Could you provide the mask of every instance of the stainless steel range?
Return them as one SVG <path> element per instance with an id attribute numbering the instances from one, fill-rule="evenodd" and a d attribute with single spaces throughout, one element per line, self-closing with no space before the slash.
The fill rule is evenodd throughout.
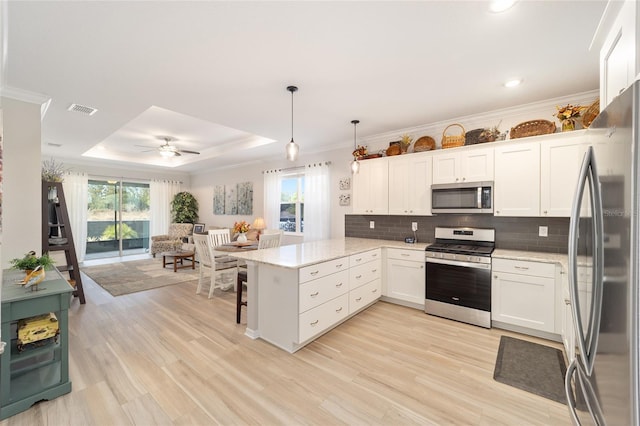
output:
<path id="1" fill-rule="evenodd" d="M 495 229 L 459 228 L 448 228 L 436 227 L 435 232 L 436 242 L 426 248 L 426 289 L 425 312 L 431 314 L 488 328 L 491 328 L 491 255 L 495 246 Z"/>

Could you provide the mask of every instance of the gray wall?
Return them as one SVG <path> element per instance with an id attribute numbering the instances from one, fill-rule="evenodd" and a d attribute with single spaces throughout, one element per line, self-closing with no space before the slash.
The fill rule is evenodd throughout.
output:
<path id="1" fill-rule="evenodd" d="M 403 241 L 405 237 L 412 237 L 411 222 L 418 222 L 417 238 L 419 242 L 434 242 L 434 230 L 436 226 L 451 227 L 461 226 L 483 228 L 494 228 L 496 232 L 496 248 L 559 253 L 567 253 L 569 218 L 557 218 L 497 217 L 489 215 L 453 215 L 421 216 L 345 215 L 345 237 L 377 238 Z M 548 237 L 538 237 L 538 226 L 548 226 Z M 369 229 L 370 220 L 375 222 L 375 229 Z"/>

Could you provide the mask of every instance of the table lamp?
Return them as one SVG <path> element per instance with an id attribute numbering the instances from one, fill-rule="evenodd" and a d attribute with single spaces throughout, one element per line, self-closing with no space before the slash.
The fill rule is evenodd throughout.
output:
<path id="1" fill-rule="evenodd" d="M 259 240 L 261 231 L 266 228 L 265 220 L 261 217 L 257 217 L 254 221 L 252 225 L 252 228 L 256 229 L 258 232 L 258 234 L 256 238 Z"/>

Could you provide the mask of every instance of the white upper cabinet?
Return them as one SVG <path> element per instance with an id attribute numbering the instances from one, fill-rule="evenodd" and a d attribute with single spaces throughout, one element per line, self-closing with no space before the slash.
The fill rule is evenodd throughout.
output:
<path id="1" fill-rule="evenodd" d="M 574 194 L 580 169 L 584 155 L 588 147 L 584 131 L 577 131 L 568 139 L 546 141 L 541 143 L 540 203 L 540 210 L 541 216 L 560 217 L 570 217 Z"/>
<path id="2" fill-rule="evenodd" d="M 492 148 L 471 149 L 463 147 L 461 148 L 449 148 L 453 151 L 447 152 L 437 153 L 433 155 L 433 184 L 439 184 L 469 182 L 490 181 L 494 180 L 494 156 Z"/>
<path id="3" fill-rule="evenodd" d="M 594 41 L 602 39 L 600 50 L 600 105 L 601 111 L 607 105 L 622 91 L 631 85 L 640 70 L 638 63 L 637 51 L 639 42 L 638 23 L 640 12 L 638 4 L 635 0 L 628 0 L 623 2 L 615 1 L 610 1 L 606 8 Z"/>
<path id="4" fill-rule="evenodd" d="M 517 143 L 495 147 L 494 216 L 540 216 L 540 143 Z"/>
<path id="5" fill-rule="evenodd" d="M 431 214 L 431 186 L 432 156 L 428 153 L 418 153 L 414 154 L 389 157 L 389 215 L 418 215 L 423 216 Z"/>
<path id="6" fill-rule="evenodd" d="M 388 159 L 385 158 L 364 160 L 360 162 L 360 171 L 353 176 L 353 213 L 360 214 L 388 214 Z"/>

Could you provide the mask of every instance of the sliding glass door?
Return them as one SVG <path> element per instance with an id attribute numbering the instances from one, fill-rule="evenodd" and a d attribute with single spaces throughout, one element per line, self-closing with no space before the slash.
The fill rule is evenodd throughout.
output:
<path id="1" fill-rule="evenodd" d="M 104 257 L 114 257 L 148 252 L 149 246 L 149 222 L 150 218 L 149 197 L 149 184 L 111 180 L 96 180 L 90 179 L 88 183 L 87 249 L 85 258 L 92 259 Z"/>

